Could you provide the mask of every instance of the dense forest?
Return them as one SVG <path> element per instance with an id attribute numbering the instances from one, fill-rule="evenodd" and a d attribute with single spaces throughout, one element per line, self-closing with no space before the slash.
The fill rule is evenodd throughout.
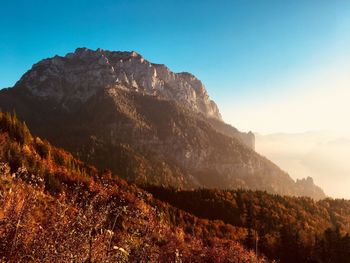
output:
<path id="1" fill-rule="evenodd" d="M 350 262 L 350 239 L 349 235 L 350 227 L 350 201 L 342 200 L 324 199 L 317 202 L 310 198 L 302 197 L 293 197 L 274 195 L 259 191 L 235 190 L 212 190 L 206 189 L 187 191 L 157 187 L 144 188 L 157 198 L 183 210 L 190 212 L 198 217 L 213 220 L 221 220 L 234 226 L 246 228 L 247 234 L 243 242 L 247 248 L 251 249 L 264 254 L 271 259 L 278 259 L 282 262 Z"/>

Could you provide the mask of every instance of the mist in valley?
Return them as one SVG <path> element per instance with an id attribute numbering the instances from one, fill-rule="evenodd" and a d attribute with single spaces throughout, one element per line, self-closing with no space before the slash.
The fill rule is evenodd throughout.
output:
<path id="1" fill-rule="evenodd" d="M 264 135 L 256 134 L 256 151 L 270 159 L 291 175 L 295 179 L 300 179 L 310 176 L 314 179 L 315 183 L 321 187 L 328 196 L 335 198 L 343 198 L 350 199 L 350 193 L 349 189 L 350 183 L 350 163 L 349 159 L 350 153 L 350 137 L 341 135 L 328 131 L 313 131 L 315 132 L 297 133 L 279 133 Z"/>

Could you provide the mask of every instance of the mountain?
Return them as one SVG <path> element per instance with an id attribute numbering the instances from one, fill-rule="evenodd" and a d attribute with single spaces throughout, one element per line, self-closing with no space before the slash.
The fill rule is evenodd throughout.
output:
<path id="1" fill-rule="evenodd" d="M 25 121 L 34 133 L 71 152 L 77 157 L 102 169 L 109 168 L 112 172 L 140 185 L 152 184 L 185 188 L 196 188 L 201 187 L 233 189 L 240 188 L 265 190 L 274 193 L 294 195 L 308 195 L 317 199 L 325 197 L 322 190 L 309 181 L 305 184 L 296 183 L 291 177 L 271 162 L 254 151 L 254 135 L 250 133 L 243 133 L 223 122 L 217 106 L 209 97 L 202 83 L 190 73 L 173 73 L 165 66 L 149 62 L 135 52 L 112 52 L 99 49 L 95 51 L 81 48 L 63 57 L 57 56 L 43 60 L 36 64 L 11 88 L 0 91 L 0 106 L 7 111 L 15 110 L 19 117 Z"/>
<path id="2" fill-rule="evenodd" d="M 27 127 L 14 116 L 0 112 L 0 256 L 3 262 L 223 262 L 267 262 L 263 257 L 256 258 L 255 254 L 245 249 L 237 241 L 246 235 L 246 229 L 226 224 L 219 220 L 204 220 L 171 206 L 152 197 L 152 195 L 116 176 L 112 176 L 110 172 L 102 172 L 76 159 L 69 153 L 53 146 L 38 137 L 33 137 Z"/>

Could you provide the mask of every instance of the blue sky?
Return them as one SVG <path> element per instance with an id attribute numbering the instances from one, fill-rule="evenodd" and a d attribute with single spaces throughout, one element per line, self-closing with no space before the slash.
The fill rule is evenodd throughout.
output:
<path id="1" fill-rule="evenodd" d="M 261 112 L 268 106 L 274 105 L 271 100 L 288 102 L 288 96 L 304 96 L 305 89 L 316 90 L 325 73 L 332 72 L 334 78 L 342 78 L 333 72 L 346 72 L 350 54 L 350 1 L 295 0 L 287 1 L 233 1 L 179 0 L 175 1 L 155 0 L 63 1 L 37 1 L 0 0 L 0 87 L 12 86 L 31 65 L 41 59 L 55 55 L 63 55 L 79 47 L 100 48 L 112 50 L 135 50 L 151 61 L 168 65 L 173 71 L 188 71 L 194 74 L 204 82 L 210 95 L 218 104 L 226 120 L 239 128 L 267 132 L 271 132 L 277 129 L 275 124 L 283 120 L 272 119 L 273 112 L 281 113 L 278 108 L 262 113 L 259 119 L 269 117 L 268 121 L 259 122 L 254 117 L 256 112 Z M 283 131 L 310 129 L 323 129 L 323 124 L 308 125 L 314 113 L 305 121 L 277 126 Z M 289 118 L 293 118 L 291 105 L 290 112 L 286 113 Z"/>

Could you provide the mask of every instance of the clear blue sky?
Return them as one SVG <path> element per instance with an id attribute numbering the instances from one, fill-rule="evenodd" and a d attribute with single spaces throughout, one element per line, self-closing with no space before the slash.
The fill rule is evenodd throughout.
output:
<path id="1" fill-rule="evenodd" d="M 324 64 L 331 64 L 335 58 L 340 58 L 349 53 L 350 25 L 350 0 L 328 0 L 253 1 L 245 0 L 236 1 L 204 0 L 131 0 L 67 1 L 33 0 L 29 1 L 7 0 L 0 0 L 0 87 L 12 86 L 31 65 L 41 59 L 55 55 L 62 55 L 72 51 L 77 47 L 100 48 L 112 50 L 135 50 L 151 61 L 168 65 L 173 71 L 190 71 L 203 81 L 212 97 L 217 101 L 228 117 L 230 111 L 228 107 L 252 95 L 256 97 L 267 95 L 290 86 L 289 82 L 301 73 Z"/>

